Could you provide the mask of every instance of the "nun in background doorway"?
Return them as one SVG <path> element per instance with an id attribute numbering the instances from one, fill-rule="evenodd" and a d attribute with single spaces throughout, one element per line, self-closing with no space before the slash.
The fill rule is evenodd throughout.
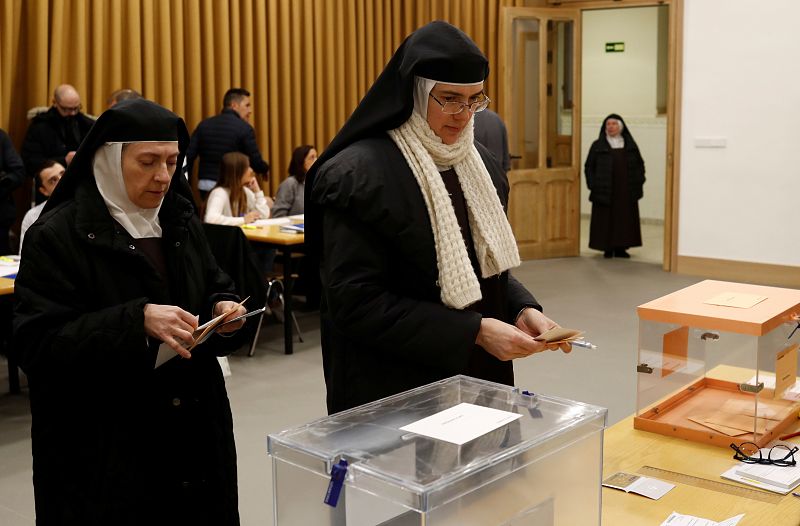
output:
<path id="1" fill-rule="evenodd" d="M 637 145 L 623 119 L 618 114 L 612 114 L 605 118 L 601 127 L 598 139 L 591 145 L 584 168 L 592 206 L 589 247 L 593 249 L 603 251 L 605 258 L 619 257 L 629 259 L 628 248 L 642 246 L 638 201 L 643 197 L 643 185 L 645 181 L 645 166 Z"/>
<path id="2" fill-rule="evenodd" d="M 236 307 L 232 280 L 219 269 L 209 249 L 185 178 L 172 176 L 182 163 L 189 136 L 182 118 L 160 106 L 144 99 L 120 102 L 99 116 L 37 222 L 26 233 L 21 267 L 15 284 L 18 304 L 14 320 L 14 336 L 22 368 L 28 374 L 32 414 L 33 477 L 37 525 L 238 525 L 236 456 L 231 412 L 217 356 L 229 353 L 243 342 L 217 335 L 188 352 L 182 342 L 192 342 L 192 332 L 199 324 Z M 159 348 L 171 359 L 156 367 Z M 235 322 L 222 332 L 236 331 L 242 322 Z M 245 310 L 239 306 L 232 316 Z"/>
<path id="3" fill-rule="evenodd" d="M 319 257 L 323 295 L 320 308 L 323 361 L 329 412 L 333 413 L 461 373 L 510 385 L 514 382 L 512 360 L 550 349 L 570 350 L 570 344 L 548 345 L 533 338 L 557 324 L 542 314 L 540 304 L 508 271 L 520 264 L 516 243 L 505 213 L 509 186 L 503 170 L 493 155 L 473 139 L 473 114 L 486 108 L 489 102 L 483 86 L 489 70 L 487 59 L 465 33 L 445 22 L 433 22 L 415 31 L 401 44 L 377 80 L 306 178 L 306 241 L 314 256 Z"/>

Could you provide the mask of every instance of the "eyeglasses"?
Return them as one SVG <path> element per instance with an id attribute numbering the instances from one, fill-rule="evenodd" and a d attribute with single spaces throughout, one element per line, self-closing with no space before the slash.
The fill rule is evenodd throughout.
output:
<path id="1" fill-rule="evenodd" d="M 67 113 L 78 113 L 80 112 L 82 108 L 82 104 L 78 104 L 77 106 L 71 107 L 67 107 L 63 106 L 57 102 L 55 104 L 62 112 Z"/>
<path id="2" fill-rule="evenodd" d="M 742 462 L 752 464 L 769 464 L 779 466 L 793 466 L 797 464 L 793 454 L 798 451 L 798 446 L 790 447 L 783 444 L 779 444 L 772 447 L 765 458 L 762 453 L 762 451 L 755 443 L 749 442 L 745 442 L 740 445 L 730 444 L 730 447 L 735 451 L 734 458 Z"/>
<path id="3" fill-rule="evenodd" d="M 429 93 L 430 97 L 438 103 L 441 107 L 442 112 L 446 114 L 460 114 L 466 107 L 473 113 L 481 112 L 486 109 L 491 100 L 485 96 L 480 100 L 470 103 L 466 103 L 458 101 L 453 101 L 441 102 L 431 93 Z"/>

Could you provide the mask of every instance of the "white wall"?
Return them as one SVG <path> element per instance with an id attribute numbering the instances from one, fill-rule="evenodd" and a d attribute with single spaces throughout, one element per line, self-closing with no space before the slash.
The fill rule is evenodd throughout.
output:
<path id="1" fill-rule="evenodd" d="M 606 115 L 612 111 L 623 116 L 652 117 L 656 115 L 657 34 L 658 7 L 636 8 L 599 10 L 588 10 L 583 12 L 582 23 L 582 110 L 584 115 Z M 625 42 L 625 51 L 618 53 L 605 53 L 606 42 Z"/>
<path id="2" fill-rule="evenodd" d="M 795 0 L 690 0 L 685 3 L 678 255 L 800 266 L 800 141 L 798 130 L 800 119 L 800 37 L 796 26 L 800 16 L 800 3 Z M 696 139 L 724 138 L 726 148 L 697 148 Z"/>
<path id="3" fill-rule="evenodd" d="M 666 119 L 657 115 L 657 59 L 658 7 L 635 8 L 584 11 L 582 21 L 582 151 L 581 158 L 583 163 L 593 141 L 597 139 L 601 123 L 609 113 L 618 113 L 623 117 L 639 147 L 645 162 L 647 181 L 644 188 L 644 198 L 639 202 L 640 216 L 644 219 L 664 220 L 666 153 Z M 581 214 L 589 214 L 591 209 L 584 174 L 581 204 Z M 625 51 L 621 53 L 605 53 L 606 42 L 625 42 Z"/>

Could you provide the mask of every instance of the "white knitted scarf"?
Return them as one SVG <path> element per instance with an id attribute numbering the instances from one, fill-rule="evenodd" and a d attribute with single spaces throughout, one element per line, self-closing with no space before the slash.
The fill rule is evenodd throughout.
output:
<path id="1" fill-rule="evenodd" d="M 490 176 L 474 144 L 473 125 L 471 120 L 455 144 L 446 146 L 432 130 L 425 119 L 413 111 L 411 116 L 402 126 L 388 132 L 408 163 L 422 192 L 433 230 L 442 302 L 448 307 L 462 309 L 481 299 L 480 285 L 472 267 L 452 203 L 437 166 L 453 166 L 465 198 L 473 241 L 483 279 L 520 265 L 519 254 L 513 234 Z"/>

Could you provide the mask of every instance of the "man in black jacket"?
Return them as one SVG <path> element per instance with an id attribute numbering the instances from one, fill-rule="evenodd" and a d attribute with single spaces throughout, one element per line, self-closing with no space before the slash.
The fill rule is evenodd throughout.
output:
<path id="1" fill-rule="evenodd" d="M 64 83 L 56 88 L 53 95 L 52 105 L 49 110 L 34 117 L 28 129 L 20 152 L 28 174 L 32 179 L 36 172 L 46 160 L 54 160 L 66 168 L 83 140 L 94 123 L 94 120 L 81 112 L 82 106 L 80 96 L 74 87 Z"/>
<path id="2" fill-rule="evenodd" d="M 199 155 L 200 161 L 198 172 L 198 189 L 203 200 L 215 185 L 219 175 L 219 167 L 223 155 L 230 152 L 238 151 L 248 156 L 250 160 L 250 167 L 257 173 L 266 177 L 270 167 L 263 159 L 256 142 L 254 131 L 249 122 L 251 111 L 250 92 L 241 88 L 231 88 L 224 95 L 222 112 L 218 115 L 204 120 L 198 125 L 191 137 L 187 157 L 188 170 L 191 175 L 194 161 Z"/>
<path id="3" fill-rule="evenodd" d="M 13 146 L 11 139 L 4 131 L 0 129 L 0 255 L 11 253 L 9 242 L 9 229 L 16 219 L 15 205 L 11 193 L 22 184 L 25 172 L 23 163 Z"/>

